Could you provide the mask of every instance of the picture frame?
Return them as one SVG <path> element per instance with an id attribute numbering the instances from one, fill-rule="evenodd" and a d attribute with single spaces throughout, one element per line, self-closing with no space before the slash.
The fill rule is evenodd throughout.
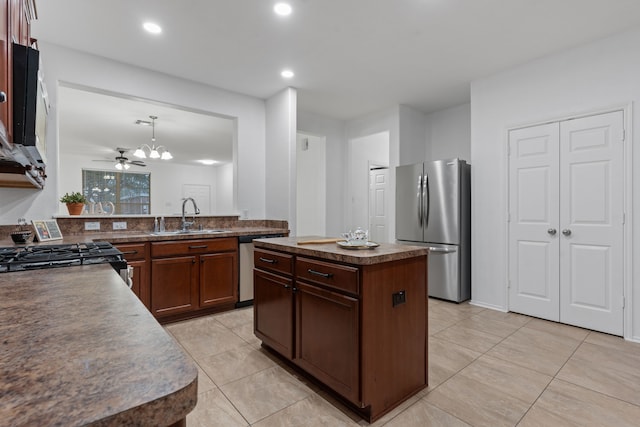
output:
<path id="1" fill-rule="evenodd" d="M 59 240 L 63 239 L 63 237 L 56 220 L 31 220 L 36 234 L 36 238 L 38 242 L 48 241 L 55 240 Z"/>

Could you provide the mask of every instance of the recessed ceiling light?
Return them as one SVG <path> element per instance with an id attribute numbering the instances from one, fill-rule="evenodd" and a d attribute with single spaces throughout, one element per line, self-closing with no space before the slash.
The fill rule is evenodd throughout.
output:
<path id="1" fill-rule="evenodd" d="M 143 28 L 150 33 L 154 34 L 158 34 L 162 32 L 162 28 L 159 25 L 152 22 L 146 22 L 143 24 Z"/>
<path id="2" fill-rule="evenodd" d="M 292 12 L 292 7 L 287 3 L 276 3 L 274 7 L 274 12 L 279 15 L 282 16 L 287 16 L 291 14 Z"/>
<path id="3" fill-rule="evenodd" d="M 291 78 L 295 75 L 292 70 L 286 69 L 281 72 L 281 76 L 284 78 L 290 79 Z"/>
<path id="4" fill-rule="evenodd" d="M 217 163 L 217 161 L 210 159 L 202 159 L 197 161 L 205 165 L 212 165 L 216 163 Z"/>

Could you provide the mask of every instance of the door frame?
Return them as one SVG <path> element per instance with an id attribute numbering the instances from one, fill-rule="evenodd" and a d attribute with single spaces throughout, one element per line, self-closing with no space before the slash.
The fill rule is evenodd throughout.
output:
<path id="1" fill-rule="evenodd" d="M 623 184 L 623 212 L 624 216 L 623 233 L 624 266 L 623 271 L 623 296 L 624 300 L 623 313 L 623 339 L 640 342 L 640 335 L 632 337 L 633 315 L 633 238 L 633 184 L 632 177 L 633 155 L 633 106 L 630 102 L 577 113 L 572 113 L 562 116 L 551 117 L 545 120 L 522 123 L 508 127 L 504 133 L 503 166 L 505 181 L 504 191 L 506 213 L 505 218 L 505 248 L 509 248 L 510 235 L 509 230 L 510 219 L 509 214 L 510 199 L 509 194 L 510 189 L 509 172 L 509 133 L 514 130 L 526 127 L 541 125 L 553 122 L 558 122 L 603 114 L 621 110 L 623 114 L 623 127 L 625 132 Z M 507 249 L 504 275 L 505 279 L 504 296 L 506 303 L 506 311 L 510 312 L 509 289 L 509 275 L 510 255 Z"/>

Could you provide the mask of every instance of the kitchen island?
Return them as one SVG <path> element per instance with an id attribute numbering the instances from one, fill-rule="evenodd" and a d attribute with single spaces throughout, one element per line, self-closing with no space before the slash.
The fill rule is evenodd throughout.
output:
<path id="1" fill-rule="evenodd" d="M 0 426 L 36 426 L 127 425 L 154 426 L 183 425 L 187 414 L 195 407 L 197 399 L 197 368 L 176 342 L 159 324 L 108 264 L 104 264 L 2 274 L 0 285 Z"/>
<path id="2" fill-rule="evenodd" d="M 298 245 L 309 238 L 284 237 L 254 241 L 254 328 L 256 336 L 262 340 L 263 346 L 275 353 L 294 368 L 326 388 L 371 423 L 428 385 L 427 351 L 427 248 L 388 244 L 365 250 L 344 249 L 335 243 Z"/>

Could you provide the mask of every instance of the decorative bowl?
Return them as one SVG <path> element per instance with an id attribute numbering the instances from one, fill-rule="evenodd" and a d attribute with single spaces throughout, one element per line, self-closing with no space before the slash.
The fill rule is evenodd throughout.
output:
<path id="1" fill-rule="evenodd" d="M 16 231 L 10 233 L 11 238 L 15 244 L 27 243 L 32 237 L 32 232 L 30 231 Z"/>

